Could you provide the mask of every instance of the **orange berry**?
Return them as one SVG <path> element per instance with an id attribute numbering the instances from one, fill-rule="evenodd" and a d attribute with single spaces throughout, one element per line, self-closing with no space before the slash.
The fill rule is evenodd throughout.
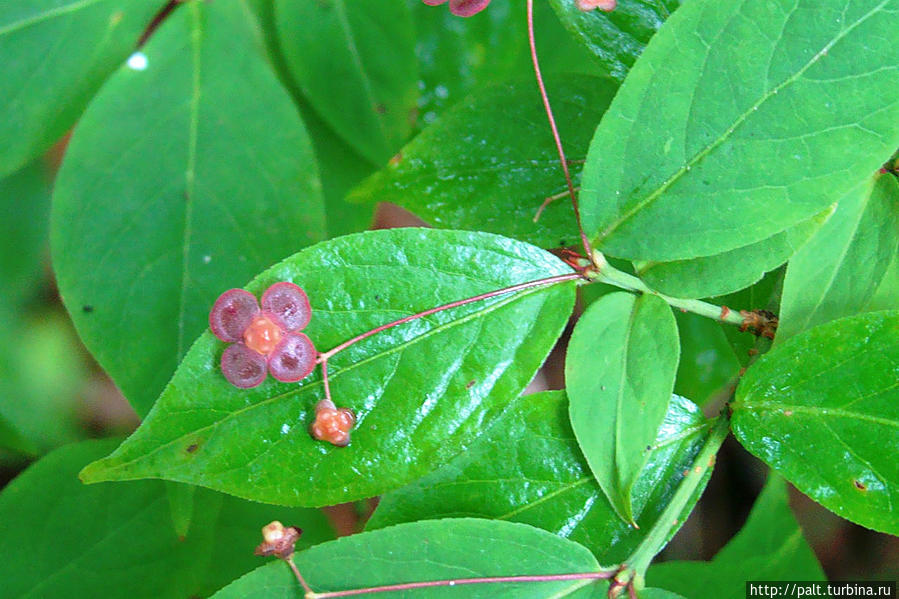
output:
<path id="1" fill-rule="evenodd" d="M 281 340 L 283 332 L 280 326 L 264 313 L 260 313 L 254 317 L 243 333 L 244 343 L 251 349 L 262 355 L 267 355 L 271 353 Z"/>

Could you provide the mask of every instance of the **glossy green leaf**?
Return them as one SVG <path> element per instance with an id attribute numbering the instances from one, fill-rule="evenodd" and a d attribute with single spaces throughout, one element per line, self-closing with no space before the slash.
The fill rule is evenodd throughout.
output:
<path id="1" fill-rule="evenodd" d="M 407 145 L 387 167 L 361 184 L 349 197 L 355 201 L 388 201 L 404 206 L 435 226 L 490 231 L 522 239 L 544 247 L 570 246 L 579 240 L 570 201 L 564 197 L 549 204 L 536 223 L 534 217 L 546 197 L 565 191 L 565 183 L 537 87 L 531 79 L 511 83 L 482 88 L 452 109 Z M 583 76 L 570 76 L 547 83 L 557 97 L 554 109 L 570 159 L 576 161 L 584 157 L 593 125 L 597 123 L 614 95 L 617 86 L 612 80 Z"/>
<path id="2" fill-rule="evenodd" d="M 584 11 L 578 8 L 576 0 L 549 0 L 552 6 L 564 24 L 595 57 L 602 66 L 604 72 L 616 79 L 623 80 L 627 73 L 650 39 L 669 16 L 680 4 L 680 0 L 619 0 L 615 9 L 610 12 L 596 10 Z"/>
<path id="3" fill-rule="evenodd" d="M 723 329 L 732 325 L 721 324 L 710 319 L 690 313 L 675 313 L 679 334 L 681 350 L 674 390 L 678 394 L 691 398 L 702 406 L 712 400 L 721 398 L 722 394 L 732 390 L 741 365 Z"/>
<path id="4" fill-rule="evenodd" d="M 328 0 L 321 2 L 298 2 L 291 0 L 275 0 L 275 16 L 283 53 L 295 79 L 312 105 L 330 126 L 363 155 L 376 164 L 383 164 L 402 144 L 411 132 L 415 117 L 418 78 L 415 55 L 415 40 L 412 20 L 406 2 L 385 2 L 381 0 Z"/>
<path id="5" fill-rule="evenodd" d="M 646 462 L 668 408 L 679 357 L 678 333 L 673 313 L 664 301 L 653 295 L 637 297 L 629 293 L 615 292 L 592 304 L 579 320 L 572 335 L 566 356 L 565 375 L 570 403 L 570 417 L 577 440 L 595 477 L 617 513 L 628 522 L 634 522 L 633 489 Z"/>
<path id="6" fill-rule="evenodd" d="M 811 548 L 806 541 L 789 507 L 786 485 L 780 477 L 773 475 L 756 501 L 744 527 L 710 562 L 667 562 L 651 567 L 647 574 L 647 583 L 675 591 L 693 599 L 745 599 L 745 581 L 827 580 Z"/>
<path id="7" fill-rule="evenodd" d="M 461 19 L 443 8 L 430 7 L 419 0 L 407 0 L 410 5 L 416 30 L 416 52 L 421 80 L 418 104 L 419 128 L 433 123 L 444 110 L 466 97 L 471 91 L 483 85 L 528 78 L 533 84 L 533 67 L 527 41 L 526 9 L 519 0 L 492 0 L 490 7 L 473 18 Z M 601 73 L 588 51 L 575 41 L 561 25 L 547 2 L 536 2 L 534 7 L 535 39 L 543 73 L 577 73 L 597 75 Z M 549 132 L 546 123 L 543 128 L 545 134 Z"/>
<path id="8" fill-rule="evenodd" d="M 0 181 L 0 309 L 17 310 L 36 285 L 43 274 L 41 268 L 48 237 L 48 219 L 50 203 L 50 174 L 40 161 L 35 162 Z"/>
<path id="9" fill-rule="evenodd" d="M 899 144 L 899 121 L 894 114 L 899 102 L 899 44 L 893 43 L 899 24 L 899 0 L 814 0 L 740 1 L 696 0 L 678 9 L 653 38 L 634 66 L 592 141 L 582 180 L 581 207 L 585 229 L 601 251 L 633 260 L 672 261 L 717 254 L 761 241 L 812 217 L 840 199 L 850 189 L 871 175 Z"/>
<path id="10" fill-rule="evenodd" d="M 103 81 L 133 50 L 142 32 L 158 9 L 165 4 L 164 0 L 6 0 L 0 3 L 0 62 L 3 66 L 3 75 L 0 79 L 0 132 L 0 178 L 12 173 L 43 152 L 72 125 Z"/>
<path id="11" fill-rule="evenodd" d="M 340 449 L 312 439 L 308 432 L 316 403 L 324 397 L 319 371 L 299 384 L 276 383 L 271 377 L 256 389 L 243 390 L 230 386 L 218 369 L 224 345 L 207 332 L 197 341 L 141 428 L 108 459 L 92 464 L 82 475 L 89 481 L 157 477 L 202 485 L 243 497 L 288 505 L 326 505 L 372 496 L 407 483 L 441 465 L 470 444 L 526 386 L 564 328 L 575 296 L 572 281 L 499 296 L 434 314 L 379 333 L 329 359 L 330 388 L 336 404 L 354 410 L 357 420 L 350 447 Z M 275 281 L 292 281 L 306 290 L 313 309 L 312 323 L 304 330 L 322 352 L 377 326 L 450 302 L 532 280 L 572 273 L 562 261 L 534 247 L 494 235 L 423 229 L 393 229 L 342 237 L 307 249 L 264 272 L 247 288 L 258 295 Z"/>
<path id="12" fill-rule="evenodd" d="M 578 544 L 523 524 L 477 519 L 446 519 L 411 523 L 343 538 L 311 548 L 295 555 L 296 565 L 314 591 L 323 592 L 410 582 L 459 578 L 596 572 L 600 566 L 587 549 Z M 492 599 L 498 597 L 505 599 L 604 598 L 608 583 L 604 581 L 568 580 L 533 583 L 507 583 L 464 585 L 380 593 L 379 597 L 393 599 L 412 596 L 423 599 L 441 598 Z M 302 598 L 304 593 L 285 564 L 276 562 L 257 569 L 213 596 L 217 599 L 239 598 L 243 599 Z"/>
<path id="13" fill-rule="evenodd" d="M 525 76 L 531 66 L 526 44 L 521 42 L 526 34 L 525 11 L 508 0 L 493 0 L 489 10 L 483 12 L 476 18 L 463 20 L 453 15 L 445 7 L 435 8 L 417 0 L 410 3 L 416 31 L 416 51 L 421 79 L 419 99 L 419 124 L 423 126 L 431 124 L 447 108 L 465 97 L 479 84 L 504 81 L 511 76 Z"/>
<path id="14" fill-rule="evenodd" d="M 261 541 L 260 528 L 277 517 L 307 530 L 300 542 L 303 547 L 334 538 L 325 516 L 316 510 L 290 509 L 253 504 L 207 491 L 198 492 L 196 519 L 189 535 L 181 540 L 174 533 L 164 484 L 158 480 L 85 486 L 76 479 L 79 468 L 114 448 L 115 440 L 85 442 L 60 448 L 29 468 L 0 493 L 0 519 L 4 524 L 4 533 L 0 538 L 0 549 L 4 558 L 0 566 L 4 597 L 134 598 L 181 598 L 208 594 L 261 563 L 253 554 L 253 547 Z"/>
<path id="15" fill-rule="evenodd" d="M 738 388 L 733 410 L 733 431 L 747 449 L 770 465 L 803 492 L 840 516 L 867 527 L 899 535 L 899 462 L 895 458 L 899 442 L 899 367 L 899 311 L 882 311 L 835 320 L 794 336 L 765 355 L 747 372 Z"/>
<path id="16" fill-rule="evenodd" d="M 893 176 L 878 176 L 854 189 L 841 200 L 835 213 L 809 243 L 801 249 L 791 261 L 786 271 L 777 338 L 778 343 L 812 326 L 861 312 L 874 295 L 897 251 L 899 244 L 899 184 Z"/>
<path id="17" fill-rule="evenodd" d="M 188 3 L 176 9 L 143 50 L 147 60 L 144 71 L 126 65 L 109 81 L 81 120 L 56 183 L 51 238 L 60 291 L 84 342 L 141 415 L 146 413 L 195 337 L 207 327 L 208 307 L 224 289 L 241 284 L 265 267 L 324 236 L 321 188 L 308 136 L 290 100 L 262 56 L 250 13 L 242 2 Z"/>
<path id="18" fill-rule="evenodd" d="M 563 392 L 555 391 L 525 396 L 465 452 L 448 464 L 415 483 L 384 495 L 367 525 L 368 530 L 428 518 L 469 516 L 521 522 L 545 529 L 584 545 L 604 564 L 622 563 L 642 540 L 667 504 L 702 445 L 708 428 L 700 410 L 689 400 L 674 396 L 649 458 L 634 488 L 634 514 L 640 529 L 636 529 L 620 520 L 595 480 L 577 445 L 569 420 L 567 401 Z M 682 521 L 693 507 L 691 502 Z"/>
<path id="19" fill-rule="evenodd" d="M 718 296 L 734 292 L 758 282 L 765 274 L 786 262 L 817 232 L 834 210 L 829 208 L 815 217 L 759 242 L 719 254 L 671 262 L 648 262 L 641 264 L 637 270 L 638 275 L 653 289 L 670 296 L 691 299 Z"/>

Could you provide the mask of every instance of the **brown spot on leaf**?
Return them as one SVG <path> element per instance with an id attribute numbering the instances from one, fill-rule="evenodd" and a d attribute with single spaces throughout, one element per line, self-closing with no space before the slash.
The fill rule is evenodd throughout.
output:
<path id="1" fill-rule="evenodd" d="M 856 488 L 861 491 L 867 491 L 867 487 L 864 483 L 857 479 L 853 481 L 853 483 Z"/>
<path id="2" fill-rule="evenodd" d="M 186 448 L 187 453 L 193 453 L 197 451 L 198 447 L 199 447 L 197 443 L 193 443 Z"/>
<path id="3" fill-rule="evenodd" d="M 470 380 L 466 385 L 466 389 L 470 389 L 476 384 L 476 380 L 472 379 L 474 380 Z"/>

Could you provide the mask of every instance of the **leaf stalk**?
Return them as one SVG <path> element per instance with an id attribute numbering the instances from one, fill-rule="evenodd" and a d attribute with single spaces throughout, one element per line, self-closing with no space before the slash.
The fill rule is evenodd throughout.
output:
<path id="1" fill-rule="evenodd" d="M 720 306 L 696 299 L 681 299 L 665 295 L 650 288 L 639 278 L 619 270 L 610 265 L 599 250 L 592 253 L 594 268 L 584 273 L 593 280 L 605 283 L 630 291 L 655 295 L 665 301 L 673 307 L 721 322 L 741 326 L 745 324 L 744 316 L 739 313 L 724 306 Z"/>
<path id="2" fill-rule="evenodd" d="M 625 561 L 625 569 L 631 572 L 635 586 L 642 587 L 643 577 L 651 561 L 665 546 L 672 535 L 684 523 L 681 519 L 685 509 L 707 471 L 714 466 L 717 453 L 730 431 L 730 409 L 726 405 L 721 414 L 716 420 L 705 443 L 693 461 L 693 464 L 679 485 L 673 497 L 641 543 Z"/>

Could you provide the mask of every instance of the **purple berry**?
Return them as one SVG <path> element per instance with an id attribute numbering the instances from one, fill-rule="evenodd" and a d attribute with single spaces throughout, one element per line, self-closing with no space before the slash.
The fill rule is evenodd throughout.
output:
<path id="1" fill-rule="evenodd" d="M 242 289 L 231 289 L 221 294 L 214 304 L 209 316 L 209 323 L 213 334 L 221 340 L 227 342 L 236 342 L 241 340 L 243 333 L 259 309 L 256 298 L 250 293 Z"/>
<path id="2" fill-rule="evenodd" d="M 453 15 L 464 17 L 470 17 L 485 9 L 491 0 L 450 0 L 450 10 Z"/>
<path id="3" fill-rule="evenodd" d="M 316 367 L 316 350 L 309 337 L 301 333 L 289 333 L 279 344 L 268 357 L 268 369 L 277 380 L 284 382 L 296 382 L 302 380 Z"/>
<path id="4" fill-rule="evenodd" d="M 265 379 L 267 374 L 265 357 L 241 343 L 234 343 L 226 348 L 222 355 L 221 362 L 221 369 L 227 380 L 237 387 L 242 388 L 251 388 L 257 386 Z"/>
<path id="5" fill-rule="evenodd" d="M 280 282 L 272 285 L 265 291 L 261 299 L 262 309 L 273 314 L 279 318 L 288 331 L 300 330 L 307 326 L 311 318 L 311 308 L 308 298 L 303 290 L 295 284 L 288 282 Z"/>

